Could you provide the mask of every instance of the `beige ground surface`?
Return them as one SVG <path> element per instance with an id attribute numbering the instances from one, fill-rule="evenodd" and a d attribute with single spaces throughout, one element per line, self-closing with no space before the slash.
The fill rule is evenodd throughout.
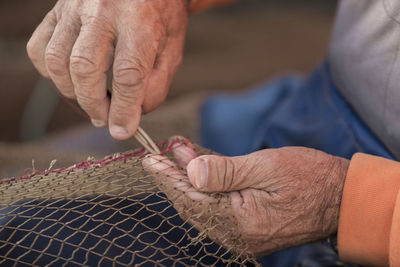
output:
<path id="1" fill-rule="evenodd" d="M 191 137 L 194 141 L 198 141 L 198 121 L 197 110 L 202 100 L 206 95 L 219 91 L 236 91 L 250 87 L 264 80 L 289 72 L 307 73 L 322 60 L 326 52 L 333 20 L 335 1 L 267 1 L 243 0 L 231 6 L 196 14 L 191 17 L 183 65 L 177 75 L 172 87 L 167 102 L 157 111 L 144 117 L 142 125 L 156 139 L 161 140 L 171 135 L 178 134 Z M 36 24 L 40 22 L 41 18 L 53 4 L 53 0 L 32 1 L 28 0 L 1 0 L 0 5 L 0 168 L 0 177 L 4 177 L 22 174 L 25 167 L 31 167 L 34 158 L 37 168 L 46 168 L 52 159 L 57 158 L 59 167 L 85 159 L 89 156 L 100 156 L 137 146 L 127 142 L 112 141 L 105 130 L 95 130 L 64 103 L 58 103 L 47 128 L 48 135 L 32 142 L 21 142 L 21 117 L 39 77 L 26 56 L 25 44 Z M 43 99 L 44 103 L 49 100 Z"/>

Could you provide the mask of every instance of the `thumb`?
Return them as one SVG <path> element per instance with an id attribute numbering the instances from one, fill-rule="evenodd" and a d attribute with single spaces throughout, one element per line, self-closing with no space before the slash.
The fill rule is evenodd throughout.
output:
<path id="1" fill-rule="evenodd" d="M 236 191 L 250 187 L 252 184 L 250 172 L 251 172 L 252 166 L 248 166 L 247 161 L 245 157 L 227 157 L 211 155 L 204 155 L 196 158 L 190 161 L 187 167 L 188 177 L 193 186 L 197 189 L 206 192 L 223 192 Z"/>

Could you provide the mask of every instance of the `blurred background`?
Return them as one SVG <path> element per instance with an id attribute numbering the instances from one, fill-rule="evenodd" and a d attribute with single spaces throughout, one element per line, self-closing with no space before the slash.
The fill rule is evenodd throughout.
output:
<path id="1" fill-rule="evenodd" d="M 234 4 L 191 15 L 183 64 L 174 81 L 166 103 L 158 110 L 143 117 L 142 126 L 154 139 L 161 141 L 173 135 L 182 135 L 190 138 L 195 142 L 199 142 L 199 107 L 206 96 L 218 92 L 236 92 L 250 88 L 264 81 L 293 72 L 305 75 L 322 61 L 327 51 L 335 12 L 336 1 L 304 0 L 239 0 Z M 32 158 L 36 169 L 47 169 L 51 160 L 57 159 L 56 168 L 82 161 L 91 156 L 100 158 L 106 155 L 135 148 L 139 145 L 133 141 L 119 142 L 112 140 L 106 129 L 95 129 L 58 96 L 46 80 L 40 78 L 27 57 L 25 46 L 32 32 L 55 3 L 55 0 L 0 0 L 0 178 L 23 175 L 25 168 L 32 167 Z"/>

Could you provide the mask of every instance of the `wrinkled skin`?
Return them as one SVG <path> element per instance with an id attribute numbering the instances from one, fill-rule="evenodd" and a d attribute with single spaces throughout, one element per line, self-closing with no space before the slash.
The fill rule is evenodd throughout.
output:
<path id="1" fill-rule="evenodd" d="M 247 244 L 249 253 L 258 257 L 286 248 L 322 239 L 329 236 L 337 231 L 340 204 L 344 181 L 348 166 L 348 160 L 332 156 L 317 150 L 301 147 L 289 147 L 277 149 L 266 149 L 244 156 L 231 158 L 213 155 L 206 155 L 198 157 L 190 145 L 181 145 L 174 150 L 175 161 L 182 167 L 187 170 L 187 174 L 170 160 L 158 155 L 153 155 L 143 160 L 143 165 L 152 172 L 156 173 L 155 178 L 158 182 L 170 186 L 163 188 L 178 210 L 184 216 L 189 211 L 196 213 L 198 209 L 191 208 L 201 203 L 220 203 L 222 210 L 233 213 L 236 222 L 227 222 L 225 230 L 220 227 L 210 237 L 217 239 L 230 229 L 232 225 L 237 224 L 241 237 Z M 222 199 L 216 202 L 211 192 L 222 192 Z M 221 206 L 228 202 L 231 206 L 230 210 Z M 208 212 L 202 216 L 211 216 Z"/>
<path id="2" fill-rule="evenodd" d="M 64 96 L 75 99 L 91 118 L 94 125 L 98 127 L 110 126 L 111 135 L 117 139 L 126 139 L 132 136 L 138 127 L 141 114 L 152 111 L 163 102 L 173 77 L 181 61 L 187 22 L 187 6 L 190 0 L 58 0 L 55 6 L 47 15 L 33 34 L 27 46 L 28 55 L 39 72 L 53 81 Z M 107 73 L 110 69 L 113 73 L 112 88 L 112 98 L 107 97 Z"/>

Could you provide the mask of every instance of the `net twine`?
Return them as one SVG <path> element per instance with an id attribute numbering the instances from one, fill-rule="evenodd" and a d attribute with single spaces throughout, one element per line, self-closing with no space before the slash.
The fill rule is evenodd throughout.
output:
<path id="1" fill-rule="evenodd" d="M 246 251 L 247 245 L 240 237 L 236 220 L 232 214 L 229 199 L 223 194 L 210 194 L 215 201 L 206 203 L 190 201 L 185 194 L 169 181 L 163 171 L 157 174 L 151 173 L 142 167 L 142 160 L 148 153 L 149 148 L 142 148 L 137 150 L 108 156 L 100 160 L 90 160 L 60 169 L 34 170 L 22 177 L 0 180 L 0 266 L 20 266 L 24 265 L 43 266 L 65 266 L 69 265 L 104 266 L 130 266 L 134 265 L 161 266 L 191 266 L 230 265 L 234 266 L 257 265 L 256 261 Z M 174 161 L 173 149 L 186 143 L 179 139 L 172 139 L 159 145 L 160 154 L 168 161 Z M 196 146 L 197 153 L 211 153 Z M 170 164 L 165 168 L 177 168 Z M 184 169 L 178 168 L 182 173 L 186 174 Z"/>
<path id="2" fill-rule="evenodd" d="M 148 151 L 153 154 L 161 154 L 161 152 L 158 147 L 155 143 L 145 131 L 144 131 L 140 126 L 134 135 L 134 136 L 139 143 Z"/>

